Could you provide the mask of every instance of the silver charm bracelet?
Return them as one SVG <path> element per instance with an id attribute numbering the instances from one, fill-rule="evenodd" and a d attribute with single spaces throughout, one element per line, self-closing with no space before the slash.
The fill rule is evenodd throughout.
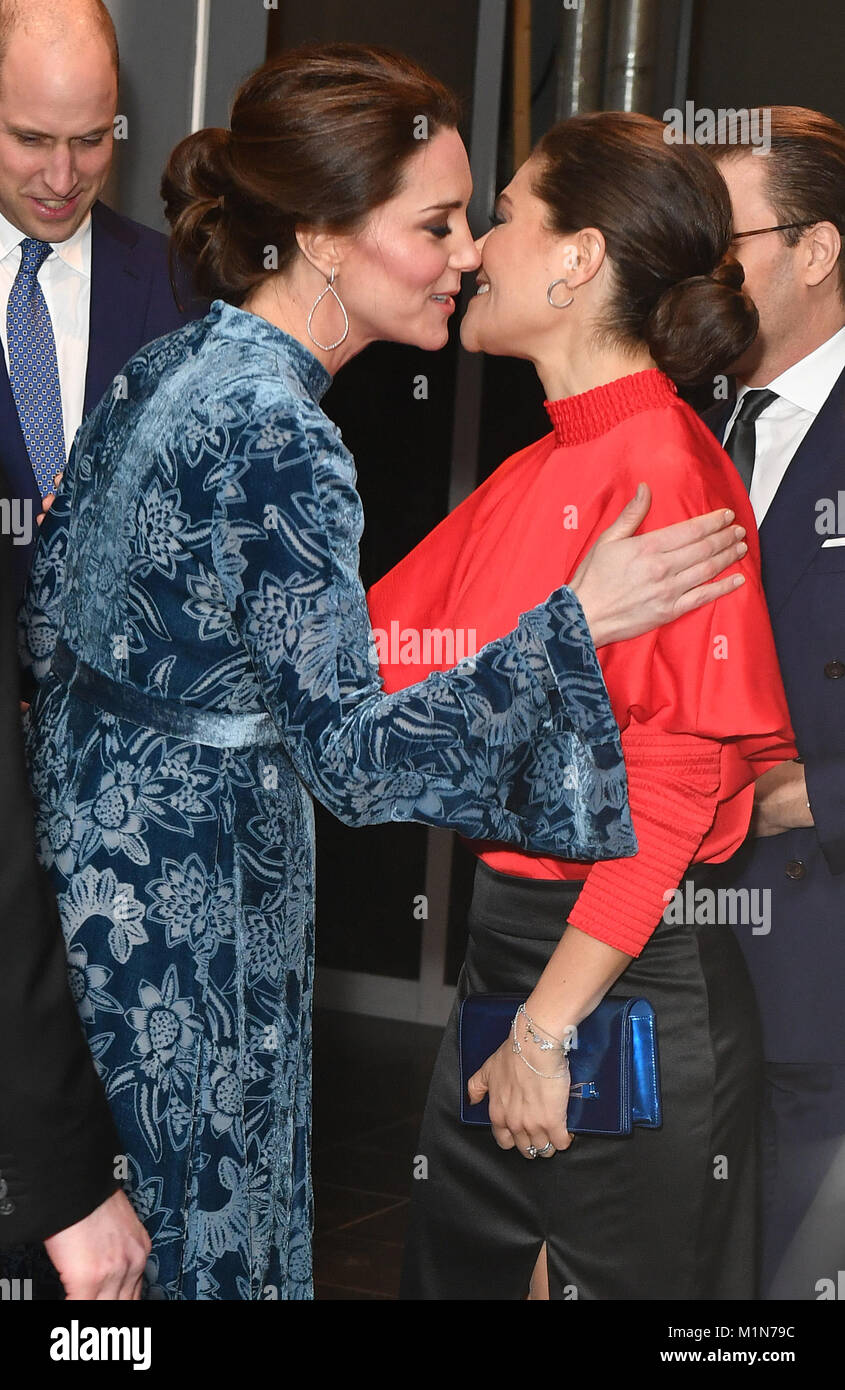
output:
<path id="1" fill-rule="evenodd" d="M 544 1038 L 537 1035 L 539 1027 L 528 1014 L 524 1004 L 521 1004 L 513 1018 L 511 1029 L 512 1035 L 512 1049 L 534 1074 L 545 1079 L 561 1079 L 566 1073 L 568 1055 L 572 1045 L 571 1035 L 563 1041 L 547 1033 Z M 527 1034 L 540 1049 L 545 1052 L 556 1050 L 561 1055 L 565 1069 L 555 1073 L 546 1073 L 533 1066 L 524 1053 L 517 1037 L 517 1021 L 521 1013 L 525 1020 Z"/>

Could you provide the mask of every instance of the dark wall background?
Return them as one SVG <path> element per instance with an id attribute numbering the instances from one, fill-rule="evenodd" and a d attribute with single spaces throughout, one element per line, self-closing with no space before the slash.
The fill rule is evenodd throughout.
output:
<path id="1" fill-rule="evenodd" d="M 689 96 L 700 106 L 728 108 L 761 105 L 799 105 L 818 109 L 845 123 L 845 87 L 841 68 L 845 51 L 845 7 L 840 0 L 697 0 Z"/>
<path id="2" fill-rule="evenodd" d="M 385 45 L 407 53 L 460 94 L 471 98 L 477 4 L 474 0 L 354 0 L 280 0 L 279 8 L 269 15 L 269 45 L 271 50 L 307 42 L 349 41 Z"/>

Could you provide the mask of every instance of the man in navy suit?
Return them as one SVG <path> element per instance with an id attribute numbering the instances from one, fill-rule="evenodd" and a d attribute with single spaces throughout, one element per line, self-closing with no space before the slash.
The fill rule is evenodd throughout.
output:
<path id="1" fill-rule="evenodd" d="M 746 270 L 746 287 L 758 306 L 761 326 L 754 346 L 735 366 L 737 396 L 704 416 L 747 480 L 759 529 L 764 583 L 800 758 L 771 771 L 757 783 L 750 838 L 718 876 L 726 886 L 765 891 L 769 913 L 737 927 L 756 988 L 764 1030 L 766 1077 L 763 1148 L 764 1232 L 762 1296 L 773 1300 L 842 1298 L 845 1287 L 845 259 L 845 128 L 819 113 L 776 106 L 771 113 L 771 149 L 763 155 L 729 144 L 714 151 L 731 193 L 736 237 L 731 248 Z"/>
<path id="2" fill-rule="evenodd" d="M 18 503 L 19 539 L 15 549 L 18 588 L 28 571 L 35 534 L 34 522 L 62 469 L 81 420 L 109 388 L 125 362 L 144 344 L 180 326 L 186 320 L 171 291 L 166 237 L 114 213 L 98 199 L 110 172 L 118 96 L 118 51 L 113 23 L 101 0 L 0 0 L 0 342 L 0 461 Z"/>

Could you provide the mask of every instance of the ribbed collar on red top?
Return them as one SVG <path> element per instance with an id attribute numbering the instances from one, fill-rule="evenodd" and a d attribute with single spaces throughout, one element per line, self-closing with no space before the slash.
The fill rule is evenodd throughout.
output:
<path id="1" fill-rule="evenodd" d="M 667 405 L 677 397 L 677 390 L 673 382 L 659 369 L 649 369 L 622 377 L 582 393 L 544 404 L 553 425 L 558 446 L 568 447 L 583 444 L 608 432 L 619 423 L 636 414 Z"/>

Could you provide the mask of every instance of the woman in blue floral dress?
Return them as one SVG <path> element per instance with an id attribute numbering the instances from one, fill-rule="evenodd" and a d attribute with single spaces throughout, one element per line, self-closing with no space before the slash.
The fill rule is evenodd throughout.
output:
<path id="1" fill-rule="evenodd" d="M 442 347 L 461 271 L 478 263 L 465 218 L 470 178 L 450 96 L 404 60 L 366 50 L 338 49 L 278 59 L 248 81 L 235 102 L 231 132 L 201 131 L 174 152 L 163 186 L 177 248 L 196 258 L 198 287 L 217 296 L 207 317 L 138 352 L 79 432 L 58 500 L 46 520 L 23 610 L 23 654 L 37 681 L 27 738 L 41 855 L 57 886 L 74 996 L 125 1147 L 115 1167 L 153 1241 L 144 1296 L 163 1299 L 304 1299 L 311 1296 L 309 1148 L 314 865 L 312 795 L 351 826 L 411 819 L 552 854 L 606 858 L 635 852 L 619 741 L 584 612 L 572 589 L 562 588 L 468 663 L 391 697 L 383 694 L 357 563 L 362 520 L 353 460 L 318 403 L 342 362 L 377 336 Z M 656 623 L 656 605 L 630 618 L 647 593 L 630 578 L 626 615 L 591 612 L 595 640 L 612 640 Z M 419 146 L 411 122 L 425 113 L 429 138 Z"/>

